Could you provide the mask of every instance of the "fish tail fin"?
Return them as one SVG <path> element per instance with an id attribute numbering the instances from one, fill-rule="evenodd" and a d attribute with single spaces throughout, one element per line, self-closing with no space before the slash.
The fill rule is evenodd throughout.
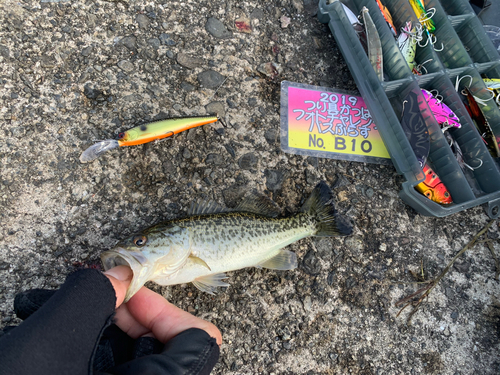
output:
<path id="1" fill-rule="evenodd" d="M 333 204 L 334 198 L 333 193 L 325 182 L 321 181 L 314 189 L 310 196 L 302 206 L 301 211 L 314 217 L 317 222 L 317 232 L 312 235 L 321 237 L 338 236 L 348 235 L 352 233 L 352 226 L 346 218 L 339 215 L 336 210 Z"/>

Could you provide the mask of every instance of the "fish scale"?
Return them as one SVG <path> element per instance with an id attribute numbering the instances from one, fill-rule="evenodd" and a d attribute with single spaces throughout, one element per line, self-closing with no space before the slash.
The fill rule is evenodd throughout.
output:
<path id="1" fill-rule="evenodd" d="M 126 300 L 130 299 L 146 281 L 153 281 L 161 285 L 172 285 L 191 282 L 202 291 L 214 294 L 216 287 L 229 285 L 222 281 L 226 277 L 225 272 L 255 266 L 278 270 L 289 270 L 297 267 L 296 254 L 282 248 L 307 236 L 331 236 L 346 235 L 352 233 L 352 225 L 345 219 L 338 215 L 332 203 L 334 195 L 325 183 L 321 181 L 296 215 L 286 218 L 277 218 L 274 204 L 265 196 L 247 198 L 237 206 L 245 212 L 229 212 L 209 213 L 209 208 L 218 209 L 216 204 L 196 205 L 196 212 L 201 213 L 185 218 L 164 222 L 138 233 L 119 243 L 112 249 L 101 255 L 105 270 L 122 264 L 131 266 L 134 275 L 126 296 Z"/>
<path id="2" fill-rule="evenodd" d="M 203 259 L 210 266 L 211 270 L 205 269 L 204 275 L 214 273 L 225 272 L 246 267 L 250 264 L 256 264 L 273 257 L 278 250 L 287 245 L 312 234 L 316 231 L 315 223 L 310 220 L 303 213 L 289 219 L 275 219 L 251 214 L 229 213 L 229 217 L 222 217 L 218 215 L 214 217 L 198 217 L 190 221 L 183 221 L 176 224 L 188 227 L 196 227 L 197 231 L 193 234 L 191 251 L 194 255 Z M 188 267 L 184 267 L 178 275 L 184 282 L 188 282 L 192 280 L 184 281 L 186 277 L 180 276 L 189 273 Z M 170 281 L 167 285 L 177 282 Z M 197 269 L 200 265 L 194 265 Z"/>

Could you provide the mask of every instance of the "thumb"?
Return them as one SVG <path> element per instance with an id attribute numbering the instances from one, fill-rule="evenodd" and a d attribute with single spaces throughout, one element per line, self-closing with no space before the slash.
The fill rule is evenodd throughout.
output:
<path id="1" fill-rule="evenodd" d="M 133 275 L 132 270 L 127 266 L 119 266 L 112 268 L 103 273 L 108 278 L 112 284 L 115 291 L 116 297 L 116 308 L 118 308 L 123 302 L 128 288 L 131 282 Z"/>

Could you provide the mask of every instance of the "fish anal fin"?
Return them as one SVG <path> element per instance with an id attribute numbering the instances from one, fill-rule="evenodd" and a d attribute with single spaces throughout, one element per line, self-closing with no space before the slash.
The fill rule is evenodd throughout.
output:
<path id="1" fill-rule="evenodd" d="M 193 285 L 200 290 L 209 294 L 214 295 L 217 287 L 227 287 L 231 284 L 225 283 L 227 282 L 221 281 L 227 277 L 225 273 L 220 273 L 218 274 L 214 274 L 200 277 L 192 281 Z"/>
<path id="2" fill-rule="evenodd" d="M 194 263 L 202 266 L 207 268 L 207 269 L 211 271 L 211 269 L 207 263 L 202 259 L 198 257 L 191 254 L 190 256 L 189 254 L 189 259 Z"/>
<path id="3" fill-rule="evenodd" d="M 271 199 L 264 195 L 256 191 L 251 191 L 246 194 L 242 201 L 235 207 L 234 211 L 241 212 L 248 212 L 257 214 L 269 217 L 276 217 L 280 215 L 281 211 L 279 207 Z"/>
<path id="4" fill-rule="evenodd" d="M 295 253 L 288 250 L 280 250 L 279 253 L 272 258 L 258 265 L 262 267 L 270 269 L 279 270 L 291 270 L 297 268 L 297 258 Z"/>

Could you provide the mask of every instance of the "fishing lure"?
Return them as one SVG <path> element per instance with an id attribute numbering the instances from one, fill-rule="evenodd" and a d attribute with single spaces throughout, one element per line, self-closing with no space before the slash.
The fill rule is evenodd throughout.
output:
<path id="1" fill-rule="evenodd" d="M 495 79 L 483 78 L 483 81 L 488 89 L 491 90 L 500 90 L 500 79 L 494 78 Z"/>
<path id="2" fill-rule="evenodd" d="M 369 10 L 364 6 L 362 9 L 362 16 L 366 31 L 368 51 L 368 56 L 371 64 L 380 81 L 384 81 L 383 74 L 383 56 L 382 52 L 381 41 L 373 20 L 369 14 Z"/>
<path id="3" fill-rule="evenodd" d="M 425 73 L 423 72 L 424 70 L 426 75 L 428 72 L 424 65 L 430 62 L 434 60 L 433 59 L 429 59 L 419 64 L 414 66 L 412 73 L 416 75 L 421 75 Z"/>
<path id="4" fill-rule="evenodd" d="M 459 165 L 464 172 L 466 172 L 466 168 L 467 168 L 471 171 L 473 171 L 479 168 L 483 165 L 483 161 L 480 159 L 473 159 L 480 162 L 478 162 L 479 165 L 474 167 L 470 165 L 464 161 L 463 153 L 457 142 L 451 136 L 448 131 L 443 131 L 444 136 L 447 141 L 449 146 Z"/>
<path id="5" fill-rule="evenodd" d="M 452 127 L 459 128 L 461 127 L 460 120 L 456 115 L 449 107 L 436 97 L 429 91 L 422 89 L 422 92 L 435 118 L 438 123 L 446 128 Z"/>
<path id="6" fill-rule="evenodd" d="M 433 46 L 434 50 L 438 52 L 443 51 L 444 46 L 441 42 L 441 47 L 438 51 L 434 46 L 437 41 L 436 37 L 434 36 L 434 32 L 436 29 L 434 21 L 432 19 L 435 14 L 436 10 L 435 8 L 430 8 L 427 10 L 425 9 L 423 1 L 417 0 L 409 0 L 412 7 L 418 19 L 422 29 L 416 31 L 419 36 L 418 45 L 421 47 L 425 47 L 429 43 Z M 428 37 L 426 43 L 422 45 L 420 42 L 423 40 L 423 34 L 424 30 Z"/>
<path id="7" fill-rule="evenodd" d="M 388 25 L 392 32 L 395 37 L 397 36 L 396 29 L 393 22 L 392 16 L 389 11 L 388 8 L 383 5 L 380 0 L 376 0 L 378 6 Z"/>
<path id="8" fill-rule="evenodd" d="M 451 195 L 446 187 L 435 172 L 426 164 L 423 169 L 425 176 L 425 180 L 421 183 L 415 186 L 415 189 L 421 193 L 429 199 L 435 202 L 440 204 L 445 205 L 453 203 Z"/>
<path id="9" fill-rule="evenodd" d="M 351 9 L 346 6 L 345 4 L 341 3 L 344 10 L 349 21 L 352 25 L 364 50 L 368 54 L 367 38 L 364 26 L 360 23 L 358 17 L 353 13 Z"/>
<path id="10" fill-rule="evenodd" d="M 361 25 L 357 17 L 354 12 L 343 3 L 341 2 L 343 8 L 349 21 L 352 25 L 359 24 Z"/>
<path id="11" fill-rule="evenodd" d="M 80 155 L 80 160 L 83 164 L 94 160 L 104 153 L 118 147 L 138 145 L 163 139 L 192 128 L 216 122 L 219 120 L 218 116 L 209 116 L 203 117 L 173 118 L 140 125 L 123 132 L 119 133 L 117 139 L 113 139 L 101 141 L 91 146 Z"/>
<path id="12" fill-rule="evenodd" d="M 415 71 L 415 58 L 417 41 L 416 34 L 416 30 L 414 26 L 412 29 L 412 25 L 411 21 L 408 21 L 405 26 L 405 27 L 401 29 L 401 34 L 398 36 L 397 41 L 398 46 L 405 60 L 412 71 Z"/>
<path id="13" fill-rule="evenodd" d="M 424 6 L 423 1 L 417 0 L 409 0 L 410 3 L 417 17 L 422 25 L 428 32 L 432 34 L 436 30 L 434 22 L 432 18 L 435 13 L 435 8 L 430 8 L 427 12 Z"/>
<path id="14" fill-rule="evenodd" d="M 499 106 L 500 108 L 500 79 L 495 79 L 483 78 L 483 82 L 484 82 L 487 89 L 492 92 L 493 96 L 495 97 L 495 101 L 498 107 Z"/>
<path id="15" fill-rule="evenodd" d="M 430 150 L 430 136 L 426 124 L 420 111 L 417 94 L 411 90 L 403 102 L 403 112 L 401 122 L 402 127 L 419 163 L 422 169 L 426 163 Z"/>
<path id="16" fill-rule="evenodd" d="M 478 130 L 490 153 L 494 157 L 500 157 L 500 149 L 496 138 L 490 125 L 481 110 L 473 95 L 467 87 L 464 87 L 464 92 L 468 102 L 468 106 L 466 103 L 466 107 Z"/>

